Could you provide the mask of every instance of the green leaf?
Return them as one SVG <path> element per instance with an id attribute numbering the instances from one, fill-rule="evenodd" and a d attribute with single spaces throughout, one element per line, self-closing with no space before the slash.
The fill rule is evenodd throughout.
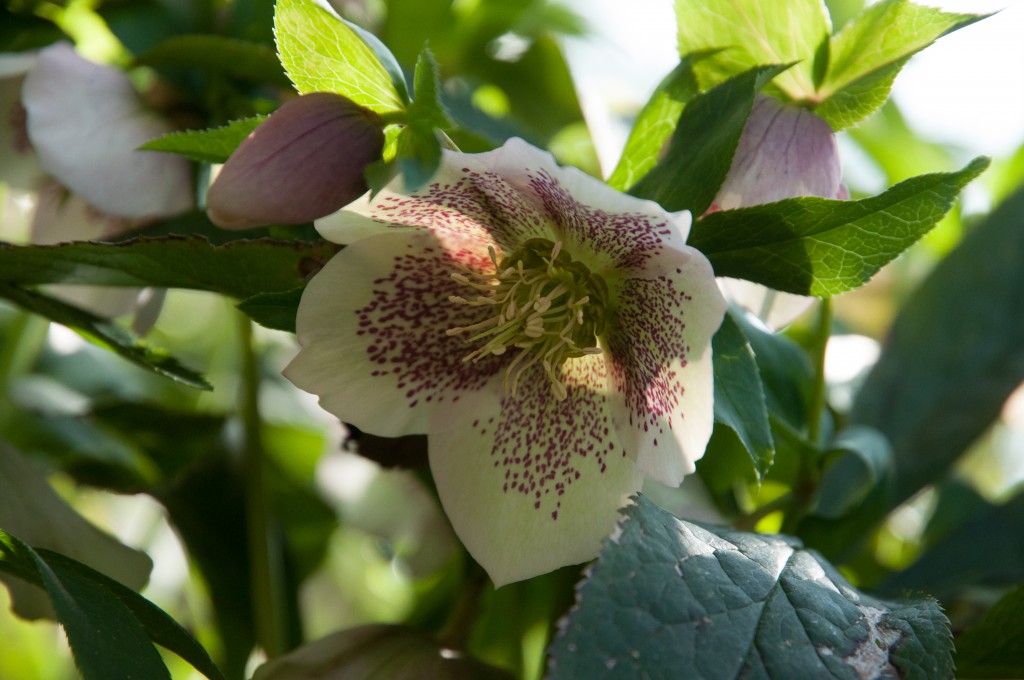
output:
<path id="1" fill-rule="evenodd" d="M 236 120 L 220 127 L 204 130 L 190 130 L 174 132 L 152 140 L 139 147 L 140 150 L 167 152 L 182 155 L 196 161 L 212 163 L 224 163 L 244 140 L 261 123 L 265 120 L 268 116 L 257 116 L 249 118 Z"/>
<path id="2" fill-rule="evenodd" d="M 278 293 L 268 293 L 260 294 L 250 297 L 238 304 L 238 308 L 255 321 L 265 327 L 294 333 L 298 306 L 305 287 L 300 287 L 289 291 Z"/>
<path id="3" fill-rule="evenodd" d="M 233 241 L 223 245 L 213 245 L 203 237 L 138 238 L 113 244 L 77 242 L 46 246 L 13 246 L 0 244 L 0 281 L 18 285 L 52 283 L 121 286 L 151 286 L 209 291 L 243 299 L 262 293 L 286 292 L 305 285 L 307 278 L 319 270 L 336 251 L 338 246 L 322 241 L 313 243 L 267 239 Z"/>
<path id="4" fill-rule="evenodd" d="M 77 331 L 88 339 L 112 351 L 136 365 L 191 387 L 203 390 L 213 390 L 212 386 L 198 373 L 184 366 L 164 350 L 148 344 L 130 331 L 78 308 L 42 294 L 0 281 L 0 297 L 11 301 L 25 309 Z"/>
<path id="5" fill-rule="evenodd" d="M 1018 586 L 994 605 L 980 622 L 967 630 L 956 639 L 956 652 L 957 678 L 1001 678 L 1024 677 L 1024 617 L 1020 616 L 1024 608 L 1024 586 Z"/>
<path id="6" fill-rule="evenodd" d="M 449 118 L 439 102 L 438 64 L 430 50 L 425 48 L 420 54 L 415 69 L 414 86 L 415 98 L 409 106 L 406 126 L 399 138 L 397 159 L 402 172 L 406 188 L 411 191 L 427 183 L 439 167 L 442 154 L 436 130 L 450 127 Z"/>
<path id="7" fill-rule="evenodd" d="M 955 597 L 965 589 L 978 586 L 1005 587 L 1024 582 L 1024 493 L 1020 493 L 1006 502 L 998 505 L 985 504 L 970 518 L 926 550 L 910 567 L 894 575 L 880 586 L 886 592 L 904 592 L 910 589 L 925 591 L 945 600 Z"/>
<path id="8" fill-rule="evenodd" d="M 275 31 L 280 59 L 297 90 L 303 94 L 321 91 L 338 93 L 367 108 L 381 114 L 403 111 L 404 105 L 388 71 L 371 48 L 353 29 L 335 14 L 312 0 L 278 0 L 275 15 Z"/>
<path id="9" fill-rule="evenodd" d="M 623 510 L 626 518 L 604 548 L 588 577 L 577 589 L 577 604 L 561 624 L 561 632 L 552 647 L 549 679 L 631 677 L 758 678 L 835 678 L 898 677 L 916 680 L 951 677 L 953 669 L 948 623 L 934 601 L 886 602 L 859 593 L 828 563 L 786 536 L 753 534 L 679 520 L 640 496 L 635 504 Z"/>
<path id="10" fill-rule="evenodd" d="M 806 352 L 792 340 L 783 335 L 768 331 L 753 314 L 740 309 L 734 309 L 730 317 L 738 323 L 753 351 L 763 385 L 768 410 L 772 415 L 782 419 L 792 428 L 802 431 L 806 426 L 808 394 L 813 377 L 813 370 Z"/>
<path id="11" fill-rule="evenodd" d="M 1024 297 L 1017 273 L 1024 258 L 1024 190 L 1019 190 L 966 235 L 960 246 L 947 256 L 911 296 L 895 320 L 878 362 L 869 374 L 852 408 L 851 421 L 878 428 L 892 443 L 895 459 L 895 504 L 903 501 L 922 487 L 943 478 L 957 459 L 998 417 L 1006 399 L 1024 380 Z"/>
<path id="12" fill-rule="evenodd" d="M 623 192 L 637 182 L 655 165 L 663 145 L 671 137 L 684 106 L 700 90 L 692 66 L 700 55 L 688 55 L 661 82 L 636 119 L 619 161 L 608 180 L 608 185 Z"/>
<path id="13" fill-rule="evenodd" d="M 666 154 L 649 173 L 629 190 L 632 195 L 657 201 L 668 211 L 687 209 L 695 215 L 701 215 L 710 205 L 728 172 L 745 123 L 750 114 L 756 93 L 774 76 L 784 70 L 787 66 L 759 66 L 732 78 L 706 92 L 693 97 L 684 108 Z"/>
<path id="14" fill-rule="evenodd" d="M 825 471 L 818 489 L 818 504 L 814 514 L 830 519 L 842 516 L 855 509 L 890 473 L 892 466 L 892 452 L 888 442 L 879 431 L 863 426 L 852 426 L 841 431 L 831 443 L 826 455 L 839 456 Z"/>
<path id="15" fill-rule="evenodd" d="M 80 563 L 57 553 L 45 550 L 34 550 L 12 535 L 0 530 L 0 569 L 44 588 L 49 596 L 67 635 L 77 666 L 87 680 L 105 680 L 111 678 L 170 678 L 169 674 L 151 640 L 175 652 L 211 680 L 224 680 L 206 652 L 182 627 L 156 606 L 130 589 Z"/>
<path id="16" fill-rule="evenodd" d="M 758 480 L 762 480 L 774 460 L 774 446 L 765 401 L 764 390 L 751 348 L 738 325 L 731 315 L 726 315 L 721 326 L 713 338 L 714 388 L 714 409 L 715 421 L 726 425 L 735 431 L 750 457 Z"/>
<path id="17" fill-rule="evenodd" d="M 837 130 L 859 121 L 884 103 L 895 77 L 911 55 L 925 48 L 941 36 L 982 19 L 985 15 L 947 13 L 935 8 L 913 4 L 907 0 L 885 0 L 869 7 L 851 21 L 831 40 L 829 65 L 816 97 L 825 102 L 815 111 Z"/>
<path id="18" fill-rule="evenodd" d="M 702 86 L 706 88 L 751 67 L 765 64 L 796 63 L 790 70 L 776 77 L 775 84 L 793 99 L 810 98 L 814 93 L 815 57 L 832 32 L 827 11 L 820 0 L 676 0 L 675 5 L 678 29 L 678 48 L 681 56 L 710 49 L 721 49 L 720 53 L 698 67 Z"/>
<path id="19" fill-rule="evenodd" d="M 137 64 L 152 67 L 195 69 L 253 83 L 286 86 L 290 84 L 274 51 L 265 45 L 216 35 L 177 35 L 159 43 L 135 59 Z"/>
<path id="20" fill-rule="evenodd" d="M 689 238 L 689 244 L 699 249 L 709 257 L 717 275 L 747 279 L 786 292 L 805 295 L 828 296 L 856 288 L 867 281 L 882 267 L 925 234 L 949 210 L 961 189 L 988 166 L 988 159 L 978 157 L 959 172 L 923 175 L 905 181 L 877 196 L 856 201 L 842 201 L 812 197 L 792 198 L 770 204 L 714 213 L 696 221 Z"/>

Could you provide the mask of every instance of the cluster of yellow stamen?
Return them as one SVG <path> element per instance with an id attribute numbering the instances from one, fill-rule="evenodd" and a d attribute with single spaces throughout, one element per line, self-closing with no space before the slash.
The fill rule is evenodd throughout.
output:
<path id="1" fill-rule="evenodd" d="M 489 355 L 502 355 L 512 347 L 520 350 L 506 368 L 503 382 L 506 393 L 515 394 L 521 376 L 529 368 L 539 362 L 551 383 L 552 392 L 558 401 L 566 398 L 567 390 L 558 370 L 567 359 L 602 352 L 596 344 L 597 335 L 602 332 L 607 301 L 607 289 L 602 279 L 592 274 L 582 263 L 574 262 L 562 248 L 562 243 L 532 238 L 511 255 L 499 259 L 494 247 L 488 249 L 495 274 L 478 273 L 466 268 L 451 274 L 452 279 L 478 292 L 474 297 L 450 296 L 450 302 L 476 307 L 493 307 L 496 314 L 476 324 L 448 329 L 447 335 L 469 334 L 467 343 L 482 343 L 462 359 L 467 362 L 475 362 Z"/>

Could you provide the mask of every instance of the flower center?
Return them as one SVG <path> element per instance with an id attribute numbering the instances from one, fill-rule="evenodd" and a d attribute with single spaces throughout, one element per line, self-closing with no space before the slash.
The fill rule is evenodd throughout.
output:
<path id="1" fill-rule="evenodd" d="M 557 371 L 567 359 L 601 353 L 596 337 L 603 332 L 609 293 L 605 282 L 562 249 L 562 243 L 541 239 L 529 239 L 515 252 L 499 259 L 494 248 L 489 248 L 490 259 L 496 271 L 492 274 L 477 273 L 466 268 L 451 274 L 454 280 L 475 290 L 477 294 L 472 297 L 450 296 L 450 302 L 469 306 L 494 308 L 494 315 L 476 324 L 448 329 L 447 335 L 468 334 L 467 343 L 477 343 L 477 348 L 462 359 L 467 362 L 475 362 L 489 355 L 501 355 L 513 347 L 520 351 L 507 366 L 503 383 L 506 393 L 514 394 L 523 371 L 540 362 L 550 382 L 555 399 L 564 400 L 568 392 Z"/>

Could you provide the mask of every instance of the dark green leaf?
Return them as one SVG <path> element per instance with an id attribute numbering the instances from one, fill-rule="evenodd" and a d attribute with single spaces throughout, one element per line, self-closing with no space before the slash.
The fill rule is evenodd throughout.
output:
<path id="1" fill-rule="evenodd" d="M 966 237 L 960 246 L 944 259 L 908 301 L 895 321 L 880 358 L 857 397 L 850 420 L 880 429 L 892 443 L 895 459 L 896 503 L 901 502 L 925 485 L 940 479 L 974 440 L 997 418 L 1007 397 L 1024 381 L 1024 288 L 1017 273 L 1024 258 L 1024 190 L 1019 191 L 992 213 Z"/>
<path id="2" fill-rule="evenodd" d="M 1001 505 L 985 505 L 972 517 L 924 552 L 918 560 L 905 570 L 896 574 L 882 585 L 886 592 L 904 592 L 910 589 L 928 592 L 942 599 L 951 598 L 970 586 L 986 586 L 1005 587 L 1024 582 L 1024 494 L 1020 494 Z"/>
<path id="3" fill-rule="evenodd" d="M 681 57 L 700 50 L 721 49 L 716 56 L 700 65 L 701 85 L 706 88 L 751 67 L 773 63 L 795 63 L 794 67 L 776 78 L 776 84 L 790 97 L 796 99 L 810 98 L 814 92 L 813 72 L 816 54 L 831 32 L 828 14 L 822 3 L 816 0 L 675 0 L 678 31 L 678 46 Z"/>
<path id="4" fill-rule="evenodd" d="M 147 343 L 128 330 L 85 311 L 45 295 L 0 281 L 0 298 L 5 298 L 31 312 L 73 329 L 92 341 L 111 350 L 134 364 L 197 389 L 211 390 L 212 386 L 198 373 L 185 367 L 164 350 Z"/>
<path id="5" fill-rule="evenodd" d="M 258 294 L 247 299 L 238 304 L 238 308 L 259 324 L 269 328 L 295 333 L 296 313 L 304 288 L 300 287 L 287 292 Z"/>
<path id="6" fill-rule="evenodd" d="M 36 551 L 0 529 L 0 569 L 40 586 L 46 590 L 65 629 L 79 669 L 86 679 L 106 680 L 110 678 L 170 678 L 169 674 L 151 640 L 175 652 L 212 680 L 222 680 L 222 676 L 205 651 L 187 632 L 156 606 L 130 589 L 78 562 L 54 552 L 43 550 Z"/>
<path id="7" fill-rule="evenodd" d="M 305 284 L 308 277 L 317 272 L 335 252 L 338 246 L 321 241 L 314 243 L 266 239 L 235 241 L 222 245 L 213 245 L 203 237 L 139 238 L 112 244 L 78 242 L 47 246 L 13 246 L 0 244 L 0 281 L 16 284 L 61 283 L 118 286 L 153 286 L 211 291 L 242 299 L 262 293 L 290 291 Z"/>
<path id="8" fill-rule="evenodd" d="M 745 123 L 750 114 L 756 94 L 770 79 L 788 67 L 775 65 L 755 67 L 720 84 L 708 91 L 692 98 L 684 108 L 666 154 L 649 173 L 629 190 L 632 195 L 657 201 L 668 211 L 687 209 L 699 216 L 709 207 L 728 172 Z"/>
<path id="9" fill-rule="evenodd" d="M 808 356 L 800 346 L 786 336 L 768 331 L 753 315 L 742 310 L 733 310 L 731 317 L 737 322 L 752 348 L 764 388 L 767 406 L 770 413 L 783 420 L 793 429 L 802 430 L 806 427 L 808 394 L 813 376 L 813 371 Z"/>
<path id="10" fill-rule="evenodd" d="M 12 12 L 8 6 L 0 7 L 0 52 L 20 52 L 29 50 L 40 49 L 61 40 L 69 40 L 65 33 L 52 22 L 37 16 Z"/>
<path id="11" fill-rule="evenodd" d="M 925 48 L 941 36 L 982 19 L 984 15 L 958 14 L 947 13 L 935 8 L 915 4 L 906 0 L 885 0 L 869 7 L 851 21 L 831 40 L 829 65 L 817 97 L 826 102 L 815 111 L 838 129 L 856 122 L 872 112 L 885 101 L 894 78 L 910 56 Z M 830 99 L 839 96 L 838 102 L 830 103 Z"/>
<path id="12" fill-rule="evenodd" d="M 726 315 L 721 326 L 713 338 L 714 384 L 714 407 L 715 421 L 726 425 L 734 430 L 750 456 L 757 478 L 762 479 L 772 464 L 774 456 L 774 448 L 765 400 L 763 387 L 753 353 L 741 329 L 730 315 Z"/>
<path id="13" fill-rule="evenodd" d="M 835 518 L 846 514 L 857 507 L 871 491 L 887 477 L 892 467 L 892 453 L 888 442 L 882 434 L 872 428 L 861 426 L 853 426 L 840 432 L 830 445 L 827 455 L 839 456 L 828 468 L 822 478 L 818 491 L 819 499 L 815 514 L 827 518 Z"/>
<path id="14" fill-rule="evenodd" d="M 907 180 L 877 196 L 856 201 L 842 201 L 811 197 L 793 198 L 765 205 L 713 213 L 695 222 L 688 243 L 708 255 L 717 275 L 748 279 L 782 291 L 805 295 L 829 296 L 855 288 L 866 282 L 883 266 L 920 238 L 949 210 L 961 189 L 988 166 L 988 159 L 978 157 L 959 172 L 924 175 Z"/>
<path id="15" fill-rule="evenodd" d="M 958 678 L 1001 678 L 1024 677 L 1024 618 L 1021 614 L 1024 609 L 1024 586 L 1019 586 L 1001 599 L 985 616 L 981 621 L 958 637 L 956 643 L 956 656 L 957 674 Z"/>
<path id="16" fill-rule="evenodd" d="M 257 84 L 268 84 L 286 87 L 290 84 L 273 50 L 266 45 L 215 35 L 177 35 L 159 43 L 137 58 L 136 62 L 141 65 L 159 68 L 163 67 L 196 69 L 209 73 L 214 73 Z"/>
<path id="17" fill-rule="evenodd" d="M 785 536 L 752 534 L 679 520 L 641 497 L 623 513 L 627 516 L 578 589 L 576 607 L 569 613 L 551 650 L 550 680 L 577 678 L 691 677 L 698 678 L 851 678 L 899 677 L 917 680 L 951 677 L 953 668 L 948 623 L 934 601 L 886 602 L 859 593 L 828 563 Z"/>
<path id="18" fill-rule="evenodd" d="M 637 182 L 655 165 L 662 148 L 671 135 L 686 103 L 699 91 L 692 64 L 701 55 L 688 55 L 660 83 L 650 99 L 638 115 L 618 163 L 608 180 L 608 185 L 623 192 Z"/>
<path id="19" fill-rule="evenodd" d="M 262 115 L 249 118 L 237 120 L 221 127 L 205 130 L 189 130 L 170 133 L 150 141 L 138 148 L 141 150 L 165 152 L 179 154 L 197 161 L 212 163 L 224 163 L 247 136 L 267 117 Z"/>

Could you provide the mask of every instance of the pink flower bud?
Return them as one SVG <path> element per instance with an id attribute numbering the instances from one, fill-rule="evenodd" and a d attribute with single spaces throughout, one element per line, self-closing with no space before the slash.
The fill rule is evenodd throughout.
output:
<path id="1" fill-rule="evenodd" d="M 382 123 L 376 115 L 339 95 L 331 93 L 311 93 L 286 102 L 248 137 L 231 156 L 210 188 L 207 197 L 207 214 L 215 224 L 228 229 L 241 229 L 270 224 L 296 224 L 309 221 L 334 212 L 367 191 L 363 173 L 365 165 L 381 157 L 384 140 Z"/>
<path id="2" fill-rule="evenodd" d="M 842 197 L 841 166 L 835 135 L 829 125 L 815 114 L 803 108 L 784 104 L 768 96 L 759 96 L 744 129 L 729 172 L 712 205 L 711 212 L 769 203 L 796 196 L 816 196 L 828 198 Z"/>

